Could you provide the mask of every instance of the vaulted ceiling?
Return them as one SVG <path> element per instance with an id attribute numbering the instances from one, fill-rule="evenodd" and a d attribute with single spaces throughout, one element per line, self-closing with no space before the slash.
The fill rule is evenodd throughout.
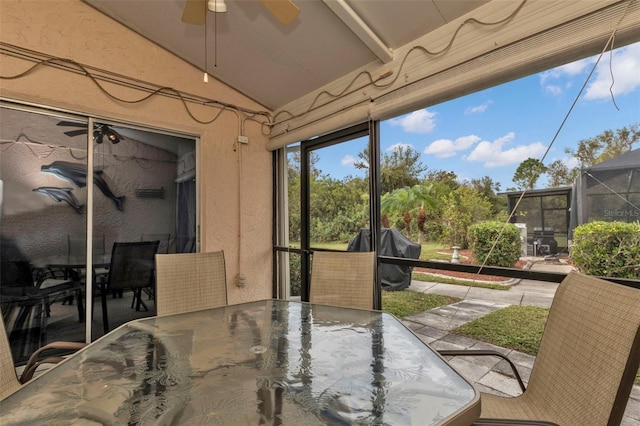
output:
<path id="1" fill-rule="evenodd" d="M 207 12 L 206 25 L 185 24 L 181 19 L 187 0 L 84 0 L 88 4 L 201 69 L 207 69 L 208 73 L 270 109 L 275 110 L 342 77 L 375 61 L 390 62 L 398 49 L 485 4 L 489 0 L 292 0 L 299 10 L 299 15 L 289 24 L 281 24 L 260 0 L 226 0 L 227 13 Z"/>
<path id="2" fill-rule="evenodd" d="M 640 2 L 636 0 L 563 1 L 527 0 L 224 0 L 228 10 L 224 13 L 209 12 L 206 8 L 208 0 L 82 0 L 88 4 L 261 104 L 272 113 L 268 149 L 274 149 L 371 119 L 385 119 L 557 66 L 640 40 Z M 281 5 L 293 3 L 300 11 L 291 22 L 283 24 L 266 3 Z M 186 4 L 201 6 L 202 24 L 182 22 Z"/>

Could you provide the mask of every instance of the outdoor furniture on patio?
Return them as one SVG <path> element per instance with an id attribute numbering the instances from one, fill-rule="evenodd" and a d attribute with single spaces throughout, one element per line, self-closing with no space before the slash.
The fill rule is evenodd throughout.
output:
<path id="1" fill-rule="evenodd" d="M 109 323 L 107 303 L 107 294 L 128 289 L 133 291 L 136 310 L 145 305 L 141 298 L 142 288 L 153 286 L 155 270 L 155 255 L 160 241 L 150 241 L 148 242 L 114 242 L 108 274 L 102 274 L 95 279 L 97 289 L 100 295 L 102 306 L 103 327 L 106 334 L 109 330 Z"/>
<path id="2" fill-rule="evenodd" d="M 38 268 L 33 268 L 30 262 L 19 260 L 12 261 L 3 259 L 0 266 L 0 303 L 2 307 L 2 318 L 10 336 L 12 354 L 13 358 L 21 361 L 26 359 L 34 350 L 46 343 L 47 321 L 50 314 L 50 305 L 56 301 L 72 298 L 77 299 L 78 321 L 84 321 L 84 310 L 81 283 L 71 279 L 50 279 Z"/>
<path id="3" fill-rule="evenodd" d="M 292 425 L 321 424 L 471 425 L 480 414 L 479 393 L 437 354 L 393 316 L 382 312 L 277 300 L 263 300 L 187 313 L 147 318 L 126 323 L 29 383 L 3 401 L 0 423 L 38 424 L 45 421 L 92 422 L 104 424 L 288 424 Z"/>
<path id="4" fill-rule="evenodd" d="M 374 252 L 334 252 L 317 251 L 313 252 L 310 288 L 310 303 L 366 309 L 373 309 L 373 303 L 376 260 Z"/>
<path id="5" fill-rule="evenodd" d="M 43 364 L 60 362 L 63 358 L 56 356 L 52 356 L 39 360 L 39 356 L 45 351 L 50 350 L 56 350 L 75 351 L 85 346 L 85 343 L 69 342 L 52 342 L 40 348 L 32 354 L 24 368 L 20 378 L 17 377 L 13 359 L 11 352 L 8 338 L 5 327 L 4 322 L 0 320 L 0 401 L 10 394 L 20 388 L 22 384 L 30 380 L 39 366 Z"/>
<path id="6" fill-rule="evenodd" d="M 217 252 L 170 254 L 156 254 L 156 305 L 157 315 L 168 315 L 218 307 L 227 305 L 227 297 L 225 262 L 223 250 Z"/>
<path id="7" fill-rule="evenodd" d="M 482 393 L 482 420 L 479 424 L 498 424 L 496 419 L 511 424 L 537 424 L 530 421 L 545 421 L 560 425 L 619 425 L 622 419 L 640 361 L 640 289 L 625 286 L 572 271 L 560 284 L 556 292 L 528 385 L 526 389 L 515 367 L 511 364 L 523 391 L 521 395 L 511 399 Z M 466 350 L 461 351 L 441 350 L 439 354 L 446 356 L 473 355 L 506 357 L 498 352 Z"/>
<path id="8" fill-rule="evenodd" d="M 398 230 L 394 228 L 382 228 L 380 231 L 380 246 L 378 249 L 378 254 L 384 256 L 390 256 L 402 258 L 419 259 L 421 250 L 421 245 L 411 241 Z M 412 273 L 413 267 L 404 265 L 398 265 L 382 263 L 380 267 L 380 281 L 383 290 L 395 291 L 405 289 L 409 287 L 411 283 Z M 371 231 L 368 229 L 361 229 L 355 237 L 348 244 L 347 251 L 351 251 L 366 252 L 371 251 Z"/>

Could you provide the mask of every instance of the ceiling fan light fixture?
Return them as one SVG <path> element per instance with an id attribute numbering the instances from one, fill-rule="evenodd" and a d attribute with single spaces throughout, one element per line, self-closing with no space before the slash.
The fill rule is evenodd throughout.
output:
<path id="1" fill-rule="evenodd" d="M 224 0 L 208 0 L 207 7 L 209 11 L 221 13 L 227 12 L 227 8 L 226 4 Z"/>
<path id="2" fill-rule="evenodd" d="M 107 138 L 112 144 L 116 144 L 120 142 L 120 138 L 119 137 L 115 132 L 110 129 L 105 133 L 105 134 Z"/>

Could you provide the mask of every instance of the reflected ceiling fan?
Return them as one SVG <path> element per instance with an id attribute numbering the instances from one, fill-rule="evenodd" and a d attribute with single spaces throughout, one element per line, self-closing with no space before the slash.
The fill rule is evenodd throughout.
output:
<path id="1" fill-rule="evenodd" d="M 213 12 L 226 12 L 227 8 L 224 0 L 187 0 L 182 16 L 182 21 L 188 24 L 200 25 L 204 25 L 207 9 Z M 283 25 L 287 25 L 293 21 L 299 14 L 299 8 L 290 0 L 260 0 L 264 7 Z"/>
<path id="2" fill-rule="evenodd" d="M 104 142 L 105 140 L 110 142 L 115 145 L 125 138 L 106 124 L 94 124 L 93 139 L 94 143 L 100 144 Z M 72 137 L 87 133 L 87 128 L 83 124 L 69 121 L 59 121 L 56 126 L 77 127 L 81 128 L 64 132 L 65 135 Z"/>

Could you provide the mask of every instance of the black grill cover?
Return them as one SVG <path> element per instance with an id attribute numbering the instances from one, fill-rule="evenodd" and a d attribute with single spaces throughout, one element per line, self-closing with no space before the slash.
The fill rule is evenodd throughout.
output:
<path id="1" fill-rule="evenodd" d="M 396 229 L 383 228 L 381 231 L 381 247 L 379 253 L 380 255 L 397 257 L 418 259 L 421 251 L 421 246 L 411 241 L 403 235 Z M 382 264 L 381 269 L 382 276 L 381 281 L 383 290 L 393 291 L 407 289 L 410 285 L 411 279 L 412 267 L 399 265 L 386 264 Z M 349 242 L 347 251 L 370 251 L 370 230 L 366 229 L 361 229 L 357 235 Z"/>

